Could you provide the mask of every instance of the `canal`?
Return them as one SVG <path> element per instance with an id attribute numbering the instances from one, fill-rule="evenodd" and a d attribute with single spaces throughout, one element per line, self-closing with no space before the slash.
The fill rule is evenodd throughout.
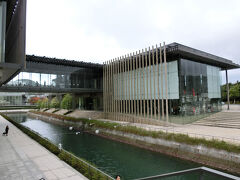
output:
<path id="1" fill-rule="evenodd" d="M 71 152 L 77 156 L 95 164 L 98 168 L 107 173 L 113 177 L 118 174 L 121 175 L 122 179 L 131 179 L 138 178 L 155 175 L 177 171 L 197 167 L 201 166 L 200 165 L 161 154 L 136 147 L 126 144 L 110 140 L 86 133 L 82 133 L 78 134 L 73 130 L 69 130 L 69 127 L 66 127 L 35 119 L 29 117 L 25 114 L 21 113 L 22 114 L 7 114 L 11 118 L 47 138 L 52 142 L 57 145 L 61 143 L 64 149 Z M 194 179 L 193 176 L 186 179 Z"/>

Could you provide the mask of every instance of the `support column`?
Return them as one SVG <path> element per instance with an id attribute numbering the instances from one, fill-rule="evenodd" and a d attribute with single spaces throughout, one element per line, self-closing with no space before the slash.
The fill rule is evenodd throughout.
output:
<path id="1" fill-rule="evenodd" d="M 142 78 L 142 74 L 143 72 L 141 63 L 142 59 L 142 57 L 143 53 L 142 55 L 139 49 L 139 70 L 140 76 L 139 74 L 140 78 L 139 76 L 140 84 L 140 94 L 139 98 L 140 102 L 140 115 L 141 117 L 143 113 L 142 112 L 143 106 L 141 105 L 143 105 L 142 101 L 143 101 L 142 91 L 143 92 L 142 86 L 143 88 L 142 83 L 143 85 Z"/>
<path id="2" fill-rule="evenodd" d="M 162 117 L 164 120 L 165 116 L 164 109 L 164 105 L 163 90 L 163 69 L 162 56 L 162 52 L 161 43 L 160 46 L 160 59 L 161 73 L 161 97 L 162 111 Z"/>
<path id="3" fill-rule="evenodd" d="M 149 87 L 149 83 L 148 82 L 149 78 L 148 80 L 149 72 L 149 68 L 147 62 L 148 62 L 147 53 L 147 47 L 145 50 L 145 58 L 146 56 L 145 61 L 146 67 L 146 71 L 147 77 L 146 75 L 147 81 L 146 80 L 147 87 L 146 85 L 147 91 L 147 118 L 149 118 L 149 93 L 148 95 L 149 89 L 148 91 Z"/>
<path id="4" fill-rule="evenodd" d="M 158 52 L 158 48 L 156 44 L 156 56 L 157 70 L 157 89 L 158 93 L 157 91 L 158 101 L 158 121 L 160 118 L 160 95 L 159 80 L 159 75 L 160 77 L 159 70 L 159 61 L 158 63 L 159 59 Z"/>
<path id="5" fill-rule="evenodd" d="M 122 111 L 123 113 L 122 108 L 123 110 L 122 106 L 122 102 L 123 98 L 122 100 L 123 94 L 122 95 L 123 91 L 122 92 L 123 85 L 123 75 L 122 77 L 123 73 L 122 70 L 122 66 L 123 62 L 122 64 L 122 59 L 120 56 L 120 63 L 119 61 L 120 65 L 120 87 L 119 85 L 120 91 L 120 100 L 119 98 L 120 102 L 120 116 L 122 119 Z"/>
<path id="6" fill-rule="evenodd" d="M 145 48 L 145 53 L 144 55 L 144 51 L 142 48 L 142 60 L 143 74 L 143 93 L 144 91 L 143 95 L 144 97 L 143 101 L 144 107 L 143 111 L 144 113 L 144 118 L 146 118 L 146 92 L 145 85 L 147 88 L 147 83 L 145 83 L 146 75 L 147 71 L 147 67 L 144 67 L 144 63 L 145 65 L 144 61 L 146 61 L 146 53 L 147 53 Z"/>
<path id="7" fill-rule="evenodd" d="M 109 96 L 108 98 L 109 94 L 108 92 L 109 84 L 108 71 L 109 67 L 108 69 L 109 64 L 108 66 L 108 60 L 106 63 L 106 109 L 107 115 L 109 111 L 108 110 L 109 104 L 109 100 L 108 102 Z M 108 118 L 107 116 L 106 118 Z"/>
<path id="8" fill-rule="evenodd" d="M 137 105 L 136 103 L 137 108 L 136 106 L 137 110 L 137 113 L 136 111 L 138 117 L 139 115 L 139 98 L 140 100 L 139 95 L 139 67 L 138 62 L 139 64 L 140 53 L 139 55 L 137 51 L 136 53 L 136 71 L 137 75 L 136 76 L 137 83 L 136 87 L 137 85 L 136 92 L 136 99 Z"/>
<path id="9" fill-rule="evenodd" d="M 152 70 L 151 63 L 152 65 L 151 54 L 151 50 L 149 46 L 149 53 L 148 51 L 149 58 L 148 56 L 149 62 L 149 76 L 150 86 L 149 91 L 150 89 L 149 97 L 150 102 L 149 100 L 150 103 L 150 118 L 152 119 L 153 112 L 152 99 Z"/>
<path id="10" fill-rule="evenodd" d="M 166 100 L 166 119 L 168 123 L 168 83 L 167 78 L 168 80 L 167 73 L 167 69 L 166 54 L 166 50 L 165 41 L 164 44 L 164 57 L 165 71 L 165 86 Z"/>
<path id="11" fill-rule="evenodd" d="M 128 98 L 127 96 L 128 100 L 128 106 L 127 110 L 129 111 L 127 111 L 129 115 L 130 113 L 130 109 L 131 111 L 130 104 L 130 57 L 128 53 L 128 57 L 127 61 L 128 67 L 127 66 L 128 70 Z"/>
<path id="12" fill-rule="evenodd" d="M 133 84 L 133 64 L 134 52 L 133 55 L 130 53 L 130 91 L 131 97 L 130 95 L 130 100 L 131 106 L 130 104 L 131 108 L 131 113 L 129 114 L 133 115 L 133 89 L 134 91 Z"/>
<path id="13" fill-rule="evenodd" d="M 229 88 L 228 77 L 228 73 L 226 69 L 225 73 L 226 71 L 226 80 L 227 94 L 227 103 L 228 105 L 227 110 L 231 109 L 230 108 L 230 103 L 229 92 Z"/>
<path id="14" fill-rule="evenodd" d="M 111 119 L 113 116 L 113 60 L 111 60 L 110 67 L 110 82 L 111 82 L 110 86 L 111 94 L 110 92 L 111 96 Z"/>
<path id="15" fill-rule="evenodd" d="M 134 113 L 135 117 L 137 113 L 136 110 L 136 104 L 137 106 L 136 101 L 137 103 L 136 99 L 137 101 L 136 94 L 136 66 L 137 56 L 137 52 L 135 57 L 134 55 L 133 58 L 133 71 L 132 69 L 133 73 L 133 84 L 134 86 L 133 87 L 134 91 L 133 89 L 134 94 L 133 92 L 133 97 L 134 111 Z"/>
<path id="16" fill-rule="evenodd" d="M 106 83 L 105 78 L 105 61 L 103 64 L 103 107 L 104 117 L 106 112 L 105 101 L 105 94 L 106 96 L 105 89 L 106 91 L 105 85 L 105 81 Z"/>
<path id="17" fill-rule="evenodd" d="M 153 77 L 154 84 L 153 82 L 154 88 L 154 96 L 153 94 L 154 102 L 154 117 L 156 120 L 156 72 L 155 57 L 154 46 L 152 46 L 152 52 L 153 66 L 153 73 L 154 79 Z"/>
<path id="18" fill-rule="evenodd" d="M 121 87 L 120 92 L 120 109 L 121 117 L 122 119 L 123 107 L 123 91 L 124 85 L 123 81 L 124 83 L 123 74 L 123 66 L 124 66 L 123 62 L 123 58 L 124 57 L 120 58 L 120 79 L 121 77 L 120 82 L 120 89 Z"/>
<path id="19" fill-rule="evenodd" d="M 125 84 L 124 82 L 125 86 L 125 94 L 124 92 L 125 95 L 124 100 L 125 98 L 124 103 L 124 107 L 125 119 L 127 122 L 127 115 L 126 117 L 127 111 L 127 91 L 128 83 L 127 79 L 128 81 L 127 72 L 127 57 L 125 54 L 124 65 L 125 63 L 124 69 L 125 67 L 124 71 L 125 69 L 124 73 L 125 71 L 124 75 L 125 79 L 124 77 Z"/>
<path id="20" fill-rule="evenodd" d="M 117 87 L 116 72 L 116 57 L 113 62 L 113 101 L 114 105 L 113 108 L 114 119 L 116 120 L 116 98 L 117 92 L 116 85 Z"/>
<path id="21" fill-rule="evenodd" d="M 117 61 L 117 76 L 118 84 L 117 89 L 118 93 L 117 96 L 117 108 L 118 106 L 117 113 L 117 119 L 120 120 L 119 117 L 120 119 L 120 87 L 121 89 L 120 80 L 120 58 L 118 58 Z"/>

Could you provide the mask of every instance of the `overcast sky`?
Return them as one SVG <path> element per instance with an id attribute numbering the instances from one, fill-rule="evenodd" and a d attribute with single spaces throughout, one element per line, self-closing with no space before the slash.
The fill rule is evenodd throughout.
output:
<path id="1" fill-rule="evenodd" d="M 27 3 L 27 38 L 26 53 L 30 54 L 90 62 L 96 62 L 101 63 L 107 60 L 150 46 L 164 42 L 168 43 L 176 42 L 220 56 L 232 60 L 240 65 L 240 0 L 137 0 L 40 0 L 42 1 L 29 0 Z M 229 71 L 229 80 L 232 82 L 240 81 L 240 69 Z M 223 83 L 225 83 L 225 77 L 223 77 Z"/>

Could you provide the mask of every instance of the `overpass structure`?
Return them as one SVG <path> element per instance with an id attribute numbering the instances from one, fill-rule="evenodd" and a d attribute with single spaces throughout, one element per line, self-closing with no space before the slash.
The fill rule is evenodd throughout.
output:
<path id="1" fill-rule="evenodd" d="M 102 70 L 103 65 L 76 61 L 72 61 L 63 59 L 50 58 L 31 55 L 26 55 L 26 68 L 23 68 L 19 74 L 18 74 L 11 80 L 0 88 L 0 92 L 29 92 L 62 93 L 71 92 L 77 93 L 96 92 L 102 93 Z"/>
<path id="2" fill-rule="evenodd" d="M 48 93 L 56 95 L 61 99 L 62 95 L 66 93 L 71 93 L 76 101 L 74 106 L 83 109 L 102 109 L 102 96 L 103 92 L 102 81 L 103 65 L 99 64 L 90 63 L 60 59 L 45 57 L 30 55 L 26 55 L 26 66 L 17 74 L 15 74 L 15 77 L 0 87 L 0 92 L 13 92 Z"/>

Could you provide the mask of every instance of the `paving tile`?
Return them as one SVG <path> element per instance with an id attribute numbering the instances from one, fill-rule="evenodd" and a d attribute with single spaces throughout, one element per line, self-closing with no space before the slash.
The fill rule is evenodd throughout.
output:
<path id="1" fill-rule="evenodd" d="M 70 177 L 62 179 L 60 180 L 84 180 L 86 178 L 79 176 L 73 176 L 71 177 Z"/>
<path id="2" fill-rule="evenodd" d="M 44 178 L 47 180 L 57 180 L 65 178 L 72 180 L 76 180 L 73 178 L 84 177 L 79 179 L 87 179 L 75 170 L 65 163 L 59 159 L 55 155 L 51 153 L 43 147 L 27 136 L 10 123 L 0 116 L 0 129 L 4 129 L 7 123 L 11 131 L 8 137 L 0 136 L 0 140 L 1 144 L 0 149 L 0 180 L 39 180 L 40 178 Z"/>
<path id="3" fill-rule="evenodd" d="M 49 180 L 57 180 L 58 179 L 56 175 L 50 171 L 46 171 L 48 172 L 44 172 L 45 177 Z"/>

